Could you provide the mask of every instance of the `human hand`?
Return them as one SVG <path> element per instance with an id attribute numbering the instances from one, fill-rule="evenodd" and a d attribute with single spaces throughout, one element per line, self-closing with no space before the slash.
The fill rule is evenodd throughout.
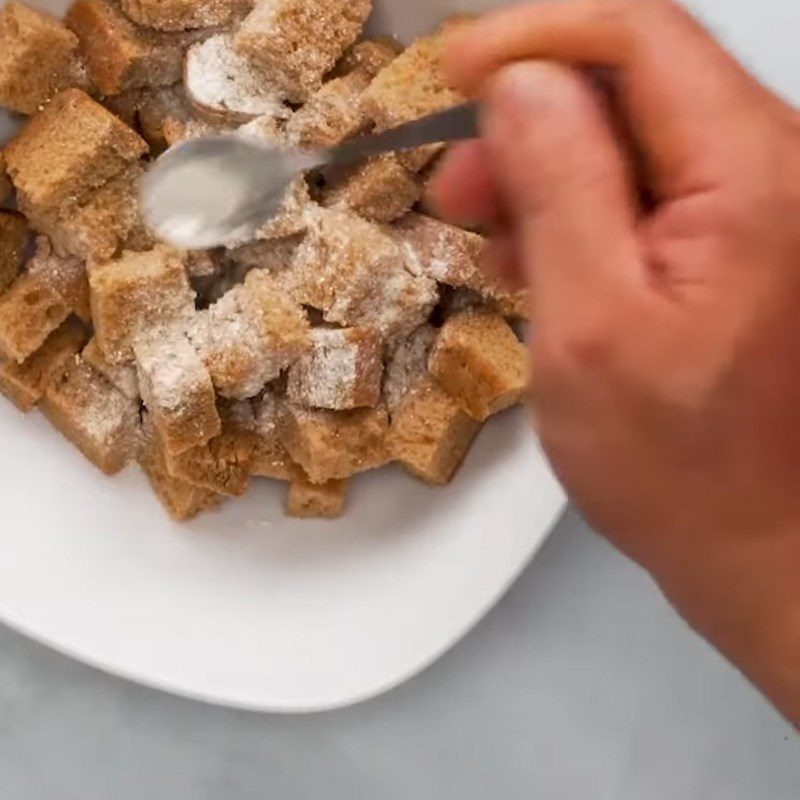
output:
<path id="1" fill-rule="evenodd" d="M 448 218 L 493 227 L 499 264 L 507 275 L 532 286 L 532 404 L 541 440 L 559 476 L 586 517 L 618 547 L 647 568 L 682 614 L 759 684 L 792 721 L 800 726 L 800 116 L 750 77 L 689 14 L 667 0 L 576 0 L 498 11 L 453 36 L 445 64 L 454 85 L 485 100 L 484 138 L 452 149 L 434 182 L 433 199 Z M 575 65 L 611 68 L 626 136 L 621 137 L 606 104 Z M 641 158 L 654 203 L 643 208 L 623 141 L 629 134 Z"/>

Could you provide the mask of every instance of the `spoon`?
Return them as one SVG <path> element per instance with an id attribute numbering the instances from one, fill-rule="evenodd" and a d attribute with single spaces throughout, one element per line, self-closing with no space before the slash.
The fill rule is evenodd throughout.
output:
<path id="1" fill-rule="evenodd" d="M 144 176 L 141 189 L 141 210 L 146 224 L 159 238 L 179 247 L 189 249 L 205 249 L 252 239 L 259 228 L 279 210 L 287 184 L 299 173 L 324 166 L 352 164 L 370 156 L 441 142 L 478 137 L 478 109 L 475 103 L 466 103 L 391 129 L 383 133 L 354 139 L 335 147 L 310 150 L 278 150 L 265 141 L 233 133 L 185 141 L 167 150 Z"/>

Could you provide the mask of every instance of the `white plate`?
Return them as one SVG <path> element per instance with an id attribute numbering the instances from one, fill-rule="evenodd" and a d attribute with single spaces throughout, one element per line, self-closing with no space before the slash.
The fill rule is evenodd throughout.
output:
<path id="1" fill-rule="evenodd" d="M 455 483 L 443 490 L 422 486 L 395 468 L 355 480 L 345 518 L 334 522 L 297 522 L 282 517 L 283 486 L 258 480 L 246 498 L 190 524 L 171 524 L 135 469 L 111 481 L 93 470 L 37 413 L 24 417 L 0 400 L 0 495 L 3 499 L 0 574 L 0 618 L 22 632 L 90 664 L 143 683 L 211 702 L 254 709 L 299 712 L 343 706 L 379 693 L 410 677 L 448 649 L 498 600 L 541 543 L 564 505 L 564 497 L 518 412 L 505 415 L 486 426 Z M 65 4 L 43 2 L 38 5 L 58 12 Z"/>

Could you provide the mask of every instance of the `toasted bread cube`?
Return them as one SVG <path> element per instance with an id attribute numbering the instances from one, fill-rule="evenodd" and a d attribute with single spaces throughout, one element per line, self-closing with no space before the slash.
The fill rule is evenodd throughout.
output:
<path id="1" fill-rule="evenodd" d="M 522 401 L 528 382 L 528 369 L 525 348 L 504 319 L 495 312 L 484 310 L 467 310 L 448 319 L 441 328 L 429 358 L 429 370 L 446 392 L 455 398 L 475 419 L 484 420 L 495 413 Z"/>
<path id="2" fill-rule="evenodd" d="M 392 455 L 410 472 L 421 479 L 433 484 L 443 485 L 450 481 L 466 455 L 480 427 L 480 423 L 472 417 L 431 378 L 423 376 L 410 390 L 405 393 L 392 413 L 390 442 Z"/>
<path id="3" fill-rule="evenodd" d="M 173 122 L 187 121 L 192 118 L 193 112 L 183 90 L 183 85 L 178 85 L 139 90 L 141 93 L 137 108 L 137 117 L 140 131 L 153 153 L 161 153 L 168 145 L 164 131 L 164 126 L 167 120 L 172 118 Z"/>
<path id="4" fill-rule="evenodd" d="M 206 443 L 192 448 L 175 455 L 166 452 L 166 460 L 170 474 L 197 486 L 219 494 L 241 496 L 246 492 L 251 474 L 255 448 L 254 424 L 250 404 L 241 402 L 223 405 L 220 410 L 222 421 L 221 432 Z"/>
<path id="5" fill-rule="evenodd" d="M 139 183 L 145 169 L 139 162 L 135 162 L 105 184 L 89 193 L 81 203 L 42 213 L 35 207 L 29 210 L 21 204 L 35 228 L 49 237 L 55 250 L 62 255 L 73 255 L 83 259 L 102 260 L 110 258 L 132 238 L 140 238 L 146 235 L 139 210 Z"/>
<path id="6" fill-rule="evenodd" d="M 82 262 L 71 258 L 62 258 L 50 252 L 47 240 L 40 237 L 36 254 L 28 263 L 28 267 L 0 298 L 0 355 L 21 364 L 42 346 L 51 333 L 58 329 L 71 313 L 75 313 L 83 319 L 87 319 L 87 303 L 88 297 L 85 270 Z"/>
<path id="7" fill-rule="evenodd" d="M 486 239 L 479 235 L 420 214 L 410 213 L 398 220 L 391 228 L 402 244 L 407 260 L 407 268 L 415 274 L 422 274 L 451 287 L 467 288 L 477 292 L 483 297 L 498 297 L 508 294 L 497 278 L 484 271 L 487 245 Z"/>
<path id="8" fill-rule="evenodd" d="M 70 317 L 62 326 L 48 337 L 43 346 L 22 364 L 18 364 L 12 361 L 0 361 L 0 391 L 7 397 L 23 412 L 28 412 L 39 402 L 51 380 L 67 365 L 68 360 L 78 354 L 88 338 L 87 328 L 76 317 Z"/>
<path id="9" fill-rule="evenodd" d="M 236 286 L 199 316 L 199 323 L 190 334 L 208 369 L 218 393 L 224 397 L 241 400 L 253 397 L 270 381 L 310 347 L 309 325 L 301 306 L 288 296 L 268 274 L 255 271 L 248 274 L 243 285 Z"/>
<path id="10" fill-rule="evenodd" d="M 292 115 L 286 126 L 286 134 L 293 145 L 303 148 L 311 148 L 317 146 L 333 146 L 353 136 L 368 127 L 369 122 L 361 109 L 360 100 L 361 95 L 368 85 L 370 80 L 367 74 L 359 69 L 344 76 L 333 79 L 327 82 L 299 109 Z"/>
<path id="11" fill-rule="evenodd" d="M 294 282 L 292 292 L 300 302 L 323 311 L 325 320 L 343 325 L 375 327 L 385 338 L 405 335 L 426 320 L 439 298 L 435 282 L 423 276 L 415 277 L 405 271 L 403 255 L 397 242 L 381 228 L 354 215 L 332 210 L 324 210 L 313 216 L 305 237 L 296 252 L 291 277 Z"/>
<path id="12" fill-rule="evenodd" d="M 227 251 L 227 256 L 235 264 L 248 270 L 253 269 L 259 269 L 264 270 L 276 276 L 290 269 L 296 253 L 302 239 L 302 235 L 284 237 L 259 240 L 232 248 Z"/>
<path id="13" fill-rule="evenodd" d="M 443 24 L 434 34 L 418 39 L 377 74 L 365 92 L 362 100 L 365 111 L 374 122 L 378 130 L 382 131 L 445 109 L 464 101 L 464 97 L 448 85 L 440 67 L 440 60 L 444 52 L 447 36 L 456 23 L 452 22 Z"/>
<path id="14" fill-rule="evenodd" d="M 136 456 L 140 443 L 140 420 L 138 404 L 123 396 L 99 373 L 76 356 L 64 371 L 50 382 L 39 406 L 52 424 L 68 439 L 99 469 L 110 476 L 119 472 Z"/>
<path id="15" fill-rule="evenodd" d="M 389 461 L 388 436 L 389 429 L 387 412 L 384 406 L 348 411 L 336 411 L 303 408 L 287 403 L 279 417 L 278 428 L 280 438 L 293 460 L 301 466 L 312 483 L 323 484 L 332 479 L 343 479 L 360 472 L 381 466 Z"/>
<path id="16" fill-rule="evenodd" d="M 334 77 L 340 77 L 357 70 L 368 76 L 370 80 L 381 70 L 395 59 L 403 48 L 394 40 L 388 37 L 364 40 L 354 44 L 348 48 L 336 64 L 329 76 Z"/>
<path id="17" fill-rule="evenodd" d="M 117 95 L 101 97 L 100 101 L 103 106 L 117 117 L 126 125 L 131 128 L 135 128 L 137 124 L 138 113 L 146 93 L 144 89 L 139 88 L 128 90 Z"/>
<path id="18" fill-rule="evenodd" d="M 217 412 L 215 395 L 209 374 L 196 351 L 181 330 L 173 331 L 155 329 L 148 334 L 139 336 L 133 346 L 136 362 L 139 389 L 152 422 L 158 431 L 167 455 L 178 454 L 205 444 L 221 430 L 220 418 Z"/>
<path id="19" fill-rule="evenodd" d="M 17 277 L 23 264 L 31 233 L 25 218 L 20 214 L 10 211 L 0 211 L 0 293 L 4 291 Z"/>
<path id="20" fill-rule="evenodd" d="M 323 206 L 344 210 L 349 210 L 366 219 L 387 224 L 407 213 L 423 194 L 423 184 L 418 176 L 405 168 L 394 154 L 386 154 L 368 160 L 362 164 L 347 171 L 324 190 L 322 202 Z"/>
<path id="21" fill-rule="evenodd" d="M 4 154 L 0 149 L 0 203 L 3 203 L 8 200 L 12 192 L 12 186 L 7 173 L 7 168 Z"/>
<path id="22" fill-rule="evenodd" d="M 497 312 L 506 319 L 511 321 L 530 320 L 530 292 L 526 289 L 497 293 L 492 296 L 483 296 L 474 290 L 463 288 L 455 288 L 448 291 L 443 295 L 440 307 L 444 320 L 468 309 L 482 309 Z"/>
<path id="23" fill-rule="evenodd" d="M 128 17 L 141 25 L 164 31 L 179 31 L 191 29 L 227 26 L 231 22 L 235 0 L 121 0 L 121 7 Z"/>
<path id="24" fill-rule="evenodd" d="M 300 518 L 336 518 L 342 515 L 347 487 L 347 480 L 331 480 L 321 484 L 314 484 L 307 480 L 305 476 L 297 474 L 292 480 L 289 486 L 285 506 L 285 511 L 288 516 Z"/>
<path id="25" fill-rule="evenodd" d="M 18 113 L 34 114 L 57 93 L 65 88 L 80 85 L 80 75 L 77 63 L 78 39 L 70 30 L 52 16 L 12 0 L 0 10 L 0 105 Z"/>
<path id="26" fill-rule="evenodd" d="M 159 32 L 136 24 L 122 12 L 113 0 L 76 0 L 67 12 L 65 23 L 77 36 L 80 42 L 80 51 L 84 59 L 91 79 L 104 95 L 115 95 L 131 89 L 173 85 L 182 79 L 184 50 L 192 43 L 206 37 L 206 33 L 199 31 L 180 33 Z"/>
<path id="27" fill-rule="evenodd" d="M 386 366 L 383 388 L 383 395 L 391 416 L 406 393 L 416 386 L 421 378 L 428 374 L 428 362 L 429 354 L 437 335 L 437 331 L 431 324 L 422 324 L 406 338 L 398 343 L 391 354 Z"/>
<path id="28" fill-rule="evenodd" d="M 289 369 L 287 396 L 295 404 L 313 407 L 342 410 L 376 405 L 380 397 L 383 369 L 381 340 L 375 331 L 369 328 L 352 327 L 343 329 L 317 328 L 312 330 L 312 350 L 295 361 Z"/>
<path id="29" fill-rule="evenodd" d="M 292 101 L 303 102 L 320 87 L 324 74 L 331 70 L 346 48 L 355 41 L 371 9 L 371 0 L 258 0 L 253 10 L 243 21 L 236 36 L 236 44 L 238 49 L 258 62 L 280 82 Z"/>
<path id="30" fill-rule="evenodd" d="M 315 207 L 311 199 L 308 184 L 303 176 L 299 176 L 289 183 L 280 206 L 276 214 L 263 225 L 256 233 L 257 240 L 281 239 L 303 233 L 307 229 L 309 222 L 309 215 Z"/>
<path id="31" fill-rule="evenodd" d="M 158 245 L 151 250 L 144 252 L 123 251 L 119 257 L 109 262 L 89 262 L 89 278 L 92 313 L 96 337 L 105 356 L 112 364 L 123 363 L 132 359 L 132 346 L 135 339 L 142 332 L 153 327 L 165 326 L 191 318 L 194 312 L 194 298 L 184 267 L 184 254 L 163 245 Z"/>
<path id="32" fill-rule="evenodd" d="M 163 137 L 168 148 L 184 141 L 206 137 L 229 131 L 219 126 L 213 125 L 207 121 L 191 118 L 187 119 L 182 117 L 168 116 L 164 121 L 162 127 Z"/>
<path id="33" fill-rule="evenodd" d="M 125 396 L 138 402 L 141 398 L 136 366 L 132 364 L 112 364 L 105 357 L 98 343 L 97 338 L 93 336 L 84 348 L 81 354 L 82 359 L 101 374 L 119 391 Z"/>
<path id="34" fill-rule="evenodd" d="M 155 493 L 172 518 L 178 521 L 184 521 L 192 518 L 204 511 L 212 509 L 219 505 L 222 499 L 219 495 L 171 475 L 168 470 L 163 447 L 156 430 L 146 415 L 143 427 L 143 441 L 138 458 L 139 464 L 147 476 Z"/>
<path id="35" fill-rule="evenodd" d="M 8 170 L 26 209 L 51 210 L 66 203 L 75 203 L 119 173 L 130 163 L 139 159 L 147 150 L 146 143 L 115 116 L 80 90 L 68 89 L 58 95 L 38 114 L 32 118 L 22 130 L 5 148 Z"/>
<path id="36" fill-rule="evenodd" d="M 261 477 L 290 481 L 298 470 L 280 439 L 278 432 L 279 409 L 276 396 L 270 391 L 266 391 L 261 397 L 254 401 L 254 450 L 251 468 L 252 474 Z"/>
<path id="37" fill-rule="evenodd" d="M 234 48 L 233 35 L 229 33 L 219 33 L 189 47 L 186 54 L 184 70 L 184 89 L 191 105 L 199 117 L 213 123 L 245 123 L 261 115 L 284 120 L 291 113 L 289 107 L 283 103 L 285 95 L 273 82 L 270 75 L 266 73 L 251 59 L 238 53 Z"/>

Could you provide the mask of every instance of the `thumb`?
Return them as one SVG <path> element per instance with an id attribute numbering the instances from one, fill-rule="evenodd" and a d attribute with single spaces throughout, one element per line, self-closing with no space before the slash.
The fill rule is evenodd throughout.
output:
<path id="1" fill-rule="evenodd" d="M 566 303 L 574 314 L 576 301 L 598 303 L 612 291 L 642 282 L 635 232 L 635 208 L 629 171 L 600 101 L 587 80 L 574 70 L 541 62 L 519 62 L 500 71 L 489 85 L 485 106 L 484 135 L 499 191 L 528 278 L 532 285 L 536 313 L 543 303 L 551 313 Z"/>

